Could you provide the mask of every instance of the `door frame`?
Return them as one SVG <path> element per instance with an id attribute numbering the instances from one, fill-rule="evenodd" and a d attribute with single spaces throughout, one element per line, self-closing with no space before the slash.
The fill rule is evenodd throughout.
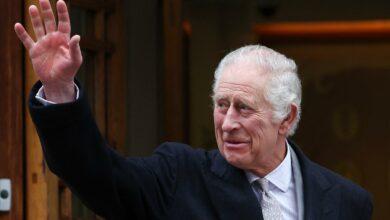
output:
<path id="1" fill-rule="evenodd" d="M 24 170 L 23 139 L 24 134 L 23 127 L 24 114 L 23 71 L 23 51 L 22 46 L 15 34 L 13 27 L 16 21 L 22 21 L 22 0 L 16 0 L 14 1 L 5 1 L 2 6 L 0 16 L 0 26 L 3 32 L 0 36 L 0 41 L 4 44 L 0 48 L 0 82 L 2 83 L 0 87 L 1 100 L 0 115 L 0 147 L 1 151 L 0 158 L 0 178 L 7 178 L 11 180 L 11 208 L 9 212 L 0 212 L 0 220 L 7 219 L 24 219 L 24 186 L 23 182 L 25 169 Z"/>

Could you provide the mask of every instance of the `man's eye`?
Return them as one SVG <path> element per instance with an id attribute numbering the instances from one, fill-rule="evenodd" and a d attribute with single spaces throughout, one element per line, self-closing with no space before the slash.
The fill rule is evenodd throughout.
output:
<path id="1" fill-rule="evenodd" d="M 218 102 L 217 104 L 218 108 L 227 108 L 228 104 L 223 102 Z"/>
<path id="2" fill-rule="evenodd" d="M 226 107 L 226 104 L 222 103 L 218 103 L 218 107 L 223 108 L 221 107 Z"/>
<path id="3" fill-rule="evenodd" d="M 242 104 L 240 104 L 239 107 L 240 110 L 250 110 L 250 107 L 246 105 Z"/>

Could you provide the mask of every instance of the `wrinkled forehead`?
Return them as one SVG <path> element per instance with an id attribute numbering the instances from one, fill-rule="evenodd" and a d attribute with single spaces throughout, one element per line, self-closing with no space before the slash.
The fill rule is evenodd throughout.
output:
<path id="1" fill-rule="evenodd" d="M 215 92 L 213 96 L 214 100 L 215 101 L 219 99 L 226 99 L 232 101 L 239 100 L 244 102 L 250 104 L 258 106 L 259 104 L 264 102 L 264 86 L 268 76 L 259 66 L 254 64 L 250 62 L 242 62 L 227 66 L 223 71 L 219 80 L 216 86 Z"/>
<path id="2" fill-rule="evenodd" d="M 216 92 L 222 89 L 222 87 L 226 87 L 226 85 L 230 85 L 231 89 L 247 88 L 247 92 L 256 93 L 262 93 L 265 83 L 268 79 L 267 71 L 255 62 L 251 62 L 250 60 L 241 60 L 231 64 L 227 66 L 223 70 L 216 86 Z"/>
<path id="3" fill-rule="evenodd" d="M 214 102 L 216 103 L 220 101 L 226 101 L 234 103 L 243 103 L 253 107 L 258 106 L 262 103 L 262 99 L 260 95 L 253 91 L 248 90 L 246 91 L 241 89 L 233 90 L 221 86 L 220 90 L 214 94 L 213 99 Z"/>

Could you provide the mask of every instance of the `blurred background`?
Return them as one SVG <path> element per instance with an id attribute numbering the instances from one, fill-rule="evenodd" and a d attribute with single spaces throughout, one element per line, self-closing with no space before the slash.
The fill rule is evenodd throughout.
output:
<path id="1" fill-rule="evenodd" d="M 390 2 L 386 0 L 361 1 L 345 0 L 312 1 L 308 0 L 150 0 L 146 1 L 124 0 L 66 0 L 70 10 L 73 33 L 81 34 L 84 63 L 77 77 L 86 91 L 99 128 L 111 146 L 127 156 L 148 156 L 162 141 L 177 141 L 208 149 L 216 148 L 213 128 L 211 90 L 214 69 L 225 54 L 243 45 L 259 43 L 275 49 L 296 61 L 303 84 L 302 118 L 296 135 L 292 138 L 312 160 L 333 170 L 363 186 L 374 196 L 374 219 L 390 219 L 390 119 L 386 116 L 390 110 Z M 3 101 L 0 106 L 0 178 L 10 179 L 12 183 L 12 205 L 10 211 L 0 211 L 0 219 L 100 219 L 79 202 L 61 181 L 49 172 L 42 157 L 39 140 L 26 108 L 26 102 L 31 86 L 37 81 L 26 53 L 13 31 L 13 24 L 20 20 L 32 34 L 31 24 L 27 16 L 27 7 L 32 4 L 37 4 L 37 0 L 1 1 L 0 26 L 3 31 L 0 35 L 0 63 L 0 91 Z"/>

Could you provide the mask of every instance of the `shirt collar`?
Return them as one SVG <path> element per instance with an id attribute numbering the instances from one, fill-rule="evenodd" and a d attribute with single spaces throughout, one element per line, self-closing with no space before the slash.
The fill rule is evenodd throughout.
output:
<path id="1" fill-rule="evenodd" d="M 281 191 L 286 192 L 290 184 L 292 175 L 291 155 L 290 150 L 290 146 L 286 140 L 287 152 L 287 153 L 285 157 L 281 163 L 272 171 L 263 178 L 265 178 L 274 186 L 281 190 Z M 260 178 L 253 173 L 249 171 L 245 171 L 248 180 L 252 185 L 252 183 Z"/>

